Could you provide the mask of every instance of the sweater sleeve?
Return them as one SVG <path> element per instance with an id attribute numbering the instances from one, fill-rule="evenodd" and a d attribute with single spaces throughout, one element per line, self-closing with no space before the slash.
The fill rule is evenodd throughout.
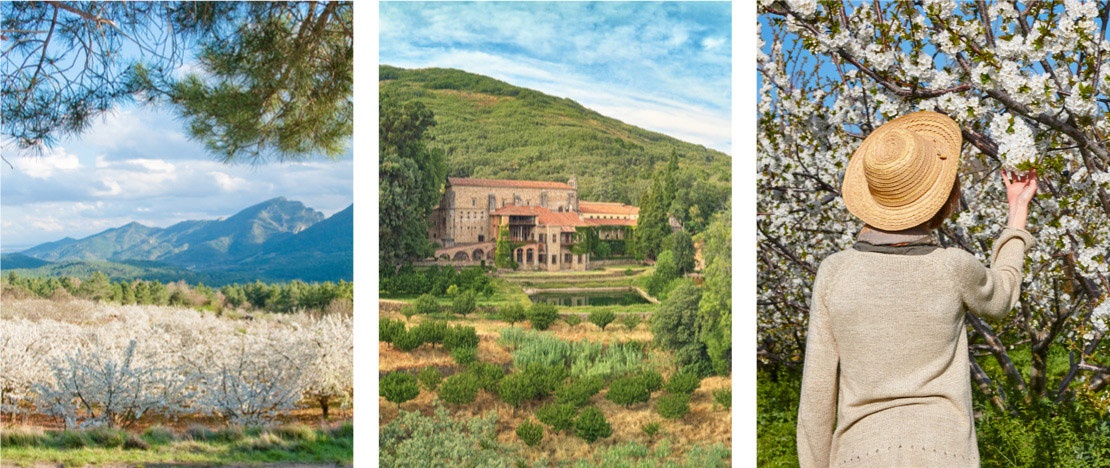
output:
<path id="1" fill-rule="evenodd" d="M 962 299 L 968 310 L 977 315 L 994 320 L 1004 318 L 1014 306 L 1019 298 L 1025 252 L 1034 245 L 1034 239 L 1027 230 L 1006 227 L 993 245 L 990 269 L 986 268 L 972 257 L 968 256 L 972 261 L 962 267 Z"/>
<path id="2" fill-rule="evenodd" d="M 825 290 L 831 268 L 827 259 L 819 269 L 814 283 L 806 342 L 804 366 L 798 413 L 797 444 L 800 467 L 805 468 L 825 468 L 830 465 L 832 436 L 836 420 L 838 385 L 839 352 L 831 328 L 829 312 L 825 302 Z"/>

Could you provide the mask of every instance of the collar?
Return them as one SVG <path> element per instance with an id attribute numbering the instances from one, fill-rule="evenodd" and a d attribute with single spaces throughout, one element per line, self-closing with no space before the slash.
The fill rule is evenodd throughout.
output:
<path id="1" fill-rule="evenodd" d="M 857 237 L 857 242 L 851 247 L 858 251 L 905 255 L 924 255 L 930 253 L 940 247 L 938 242 L 929 230 L 920 227 L 899 231 L 884 231 L 865 224 Z"/>

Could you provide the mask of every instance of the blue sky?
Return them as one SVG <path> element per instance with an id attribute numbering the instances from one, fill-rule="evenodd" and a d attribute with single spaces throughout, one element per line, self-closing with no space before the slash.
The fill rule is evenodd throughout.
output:
<path id="1" fill-rule="evenodd" d="M 4 155 L 14 168 L 4 164 L 0 168 L 0 234 L 0 247 L 5 251 L 17 250 L 68 236 L 79 238 L 134 221 L 150 226 L 164 227 L 183 220 L 227 217 L 248 206 L 278 196 L 300 201 L 329 215 L 353 203 L 352 182 L 352 160 L 350 154 L 337 161 L 318 159 L 292 164 L 226 165 L 207 153 L 202 145 L 187 138 L 184 125 L 168 112 L 150 107 L 127 106 L 118 108 L 79 136 L 63 139 L 40 155 L 26 154 L 5 143 L 2 149 Z"/>
<path id="2" fill-rule="evenodd" d="M 595 3 L 573 2 L 381 2 L 379 11 L 380 31 L 379 62 L 405 68 L 443 67 L 455 68 L 490 76 L 516 85 L 575 100 L 586 107 L 631 124 L 730 153 L 732 145 L 730 112 L 731 102 L 731 4 L 727 2 L 605 2 Z"/>

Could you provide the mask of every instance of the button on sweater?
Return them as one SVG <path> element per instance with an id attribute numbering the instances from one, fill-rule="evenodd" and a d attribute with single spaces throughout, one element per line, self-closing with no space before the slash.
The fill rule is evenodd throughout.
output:
<path id="1" fill-rule="evenodd" d="M 984 267 L 976 257 L 958 248 L 938 248 L 926 254 L 908 255 L 850 249 L 829 256 L 820 265 L 813 288 L 796 436 L 801 467 L 979 467 L 979 457 L 973 421 L 969 360 L 964 318 L 967 311 L 994 321 L 1005 317 L 1018 301 L 1025 253 L 1035 242 L 1026 230 L 1006 228 L 994 244 L 990 268 Z"/>

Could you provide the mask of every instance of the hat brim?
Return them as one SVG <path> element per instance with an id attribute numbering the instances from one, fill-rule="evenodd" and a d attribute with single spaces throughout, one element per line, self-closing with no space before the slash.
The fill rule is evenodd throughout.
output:
<path id="1" fill-rule="evenodd" d="M 890 231 L 908 229 L 922 224 L 932 218 L 944 205 L 948 199 L 960 165 L 960 154 L 962 138 L 959 126 L 950 118 L 937 112 L 922 111 L 903 116 L 884 124 L 869 135 L 852 156 L 846 169 L 842 189 L 842 196 L 848 211 L 873 227 Z M 894 128 L 902 128 L 932 141 L 945 157 L 941 162 L 940 171 L 928 190 L 916 200 L 900 207 L 890 207 L 879 204 L 871 194 L 863 168 L 863 157 L 856 157 L 869 145 L 879 140 L 882 134 Z"/>

